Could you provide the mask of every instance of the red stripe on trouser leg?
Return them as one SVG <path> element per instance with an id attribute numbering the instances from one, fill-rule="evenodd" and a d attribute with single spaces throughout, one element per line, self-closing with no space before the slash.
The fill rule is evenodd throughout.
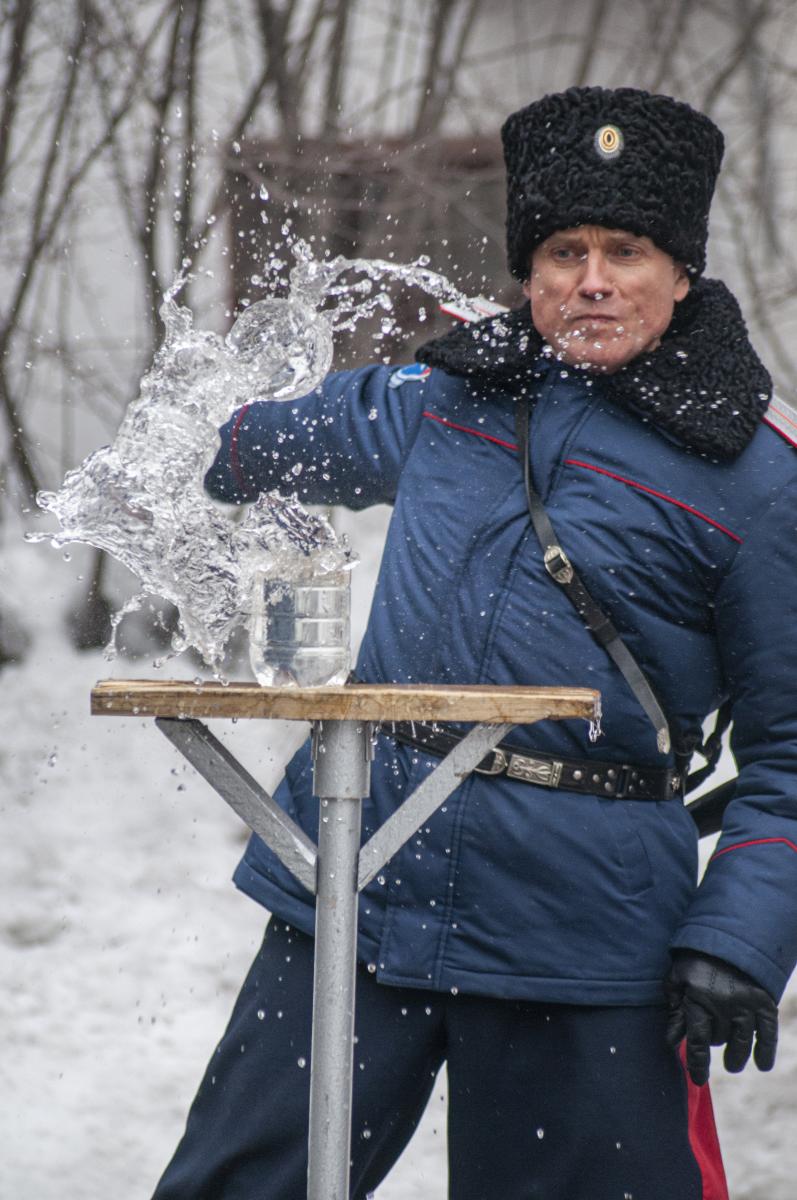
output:
<path id="1" fill-rule="evenodd" d="M 680 1055 L 686 1078 L 687 1085 L 689 1138 L 691 1147 L 701 1173 L 703 1184 L 703 1200 L 729 1200 L 729 1196 L 715 1121 L 712 1101 L 708 1084 L 699 1087 L 693 1083 L 685 1068 L 685 1041 L 680 1048 Z"/>

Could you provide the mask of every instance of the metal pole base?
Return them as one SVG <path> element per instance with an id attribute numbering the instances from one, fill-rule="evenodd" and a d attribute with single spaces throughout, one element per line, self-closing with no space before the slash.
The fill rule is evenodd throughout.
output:
<path id="1" fill-rule="evenodd" d="M 346 721 L 319 724 L 314 731 L 314 790 L 320 801 L 317 885 L 309 1139 L 308 1200 L 348 1200 L 352 1085 L 357 922 L 357 878 L 362 800 L 369 792 L 371 732 L 369 724 Z"/>

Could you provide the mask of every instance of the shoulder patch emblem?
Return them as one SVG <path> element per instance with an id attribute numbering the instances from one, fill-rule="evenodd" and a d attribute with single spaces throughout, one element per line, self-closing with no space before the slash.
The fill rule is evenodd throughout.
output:
<path id="1" fill-rule="evenodd" d="M 408 382 L 421 382 L 431 374 L 432 368 L 423 363 L 414 363 L 397 369 L 390 377 L 387 386 L 390 388 L 397 388 Z"/>
<path id="2" fill-rule="evenodd" d="M 793 446 L 797 449 L 797 410 L 789 403 L 780 398 L 775 396 L 770 403 L 764 415 L 763 420 Z"/>

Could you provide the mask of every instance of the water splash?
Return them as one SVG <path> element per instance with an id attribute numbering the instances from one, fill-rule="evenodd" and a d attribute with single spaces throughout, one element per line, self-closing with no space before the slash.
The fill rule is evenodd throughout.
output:
<path id="1" fill-rule="evenodd" d="M 313 390 L 332 365 L 334 332 L 369 317 L 391 312 L 392 300 L 382 281 L 415 287 L 438 300 L 467 305 L 467 300 L 446 278 L 431 270 L 425 258 L 408 265 L 373 259 L 314 259 L 305 242 L 296 240 L 288 296 L 264 298 L 245 309 L 225 337 L 195 328 L 191 311 L 176 300 L 188 277 L 185 268 L 165 296 L 160 310 L 165 337 L 126 412 L 114 442 L 93 452 L 79 468 L 68 473 L 59 491 L 39 493 L 36 503 L 59 520 L 59 531 L 28 533 L 28 541 L 50 540 L 57 548 L 78 541 L 104 550 L 131 570 L 143 587 L 114 617 L 111 656 L 118 625 L 149 593 L 172 602 L 179 612 L 179 630 L 172 644 L 176 653 L 193 646 L 212 670 L 219 672 L 230 635 L 245 622 L 256 571 L 289 580 L 306 571 L 309 556 L 320 573 L 349 569 L 357 559 L 323 516 L 309 513 L 296 498 L 268 492 L 247 508 L 243 519 L 237 520 L 207 497 L 201 482 L 219 446 L 218 429 L 238 406 L 251 401 L 291 401 Z"/>

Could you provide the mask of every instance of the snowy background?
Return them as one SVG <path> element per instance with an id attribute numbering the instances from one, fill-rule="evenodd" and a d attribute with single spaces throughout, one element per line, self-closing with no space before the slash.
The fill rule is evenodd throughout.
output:
<path id="1" fill-rule="evenodd" d="M 189 249 L 198 273 L 189 294 L 200 327 L 227 330 L 233 308 L 261 272 L 279 278 L 284 208 L 320 249 L 355 224 L 354 250 L 411 260 L 428 241 L 435 266 L 472 292 L 505 286 L 498 128 L 506 113 L 538 95 L 577 83 L 639 86 L 671 93 L 713 114 L 726 134 L 728 154 L 712 217 L 710 272 L 738 291 L 756 345 L 789 399 L 797 376 L 797 268 L 787 235 L 794 222 L 797 0 L 700 4 L 634 0 L 451 0 L 447 3 L 283 0 L 116 0 L 90 8 L 81 0 L 6 0 L 0 4 L 0 71 L 9 130 L 0 147 L 0 653 L 15 615 L 30 638 L 30 650 L 0 670 L 3 733 L 0 749 L 0 1027 L 0 1200 L 146 1200 L 180 1134 L 188 1105 L 262 933 L 264 914 L 229 883 L 246 836 L 237 819 L 147 720 L 89 717 L 89 690 L 100 677 L 152 677 L 151 656 L 109 664 L 99 651 L 77 653 L 66 627 L 67 613 L 84 603 L 96 563 L 87 555 L 24 545 L 23 530 L 42 525 L 30 508 L 37 487 L 53 488 L 90 450 L 110 439 L 158 340 L 157 303 Z M 782 1047 L 773 1075 L 714 1073 L 714 1093 L 733 1200 L 793 1200 L 797 1192 L 797 985 L 784 999 Z M 423 1125 L 377 1200 L 443 1200 L 446 1188 L 444 1083 L 441 1079 Z M 213 729 L 269 788 L 305 729 L 290 723 L 215 723 Z M 353 577 L 358 628 L 367 610 L 386 514 L 378 511 L 346 519 L 363 562 Z M 355 170 L 371 189 L 352 223 L 348 153 L 372 150 Z M 307 190 L 301 159 L 314 145 L 323 163 L 321 186 Z M 118 603 L 135 589 L 117 576 L 101 589 Z M 194 678 L 196 665 L 177 659 L 161 674 Z M 377 341 L 366 349 L 369 360 L 395 347 Z M 468 172 L 454 153 L 464 138 Z"/>
<path id="2" fill-rule="evenodd" d="M 80 585 L 81 553 L 67 561 L 50 547 L 22 545 L 20 529 L 5 529 L 3 551 L 5 581 L 26 578 L 25 613 L 36 642 L 25 664 L 4 669 L 0 694 L 3 728 L 0 935 L 0 1022 L 6 1041 L 0 1060 L 0 1199 L 146 1200 L 176 1143 L 192 1096 L 263 933 L 264 913 L 234 889 L 228 878 L 244 845 L 245 828 L 147 720 L 89 717 L 89 690 L 100 677 L 158 676 L 148 661 L 107 663 L 99 652 L 79 654 L 70 649 L 61 625 L 72 594 Z M 791 987 L 783 1006 L 782 1045 L 773 1075 L 728 1076 L 715 1064 L 714 1097 L 733 1200 L 793 1200 L 797 1175 L 797 988 Z M 444 1081 L 442 1077 L 418 1134 L 378 1196 L 378 1200 L 444 1200 L 446 1196 Z M 304 725 L 276 722 L 211 722 L 212 728 L 269 789 L 275 785 L 281 766 L 304 733 Z M 362 629 L 384 526 L 384 509 L 345 518 L 363 560 L 354 575 L 356 634 Z M 196 668 L 179 659 L 164 667 L 163 676 L 194 678 Z"/>

